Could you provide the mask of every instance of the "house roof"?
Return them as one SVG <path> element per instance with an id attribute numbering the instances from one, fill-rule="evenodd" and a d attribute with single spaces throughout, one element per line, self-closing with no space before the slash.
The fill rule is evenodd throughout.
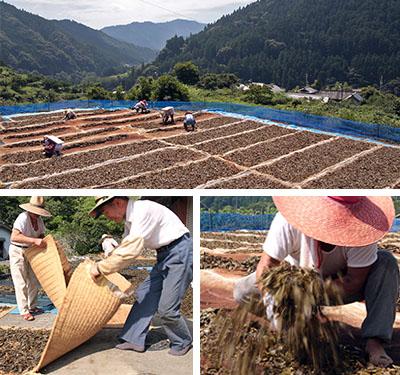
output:
<path id="1" fill-rule="evenodd" d="M 319 93 L 317 92 L 319 91 L 311 87 L 307 86 L 302 88 L 301 87 L 300 92 L 305 92 L 311 94 Z"/>
<path id="2" fill-rule="evenodd" d="M 353 93 L 344 98 L 344 100 L 348 100 L 352 98 L 358 101 L 358 102 L 362 102 L 363 101 L 363 97 L 358 93 Z"/>

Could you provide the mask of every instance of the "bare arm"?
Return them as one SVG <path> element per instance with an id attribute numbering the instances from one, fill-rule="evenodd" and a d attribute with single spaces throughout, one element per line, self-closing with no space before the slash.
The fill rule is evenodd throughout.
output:
<path id="1" fill-rule="evenodd" d="M 268 254 L 264 252 L 257 266 L 256 273 L 256 277 L 257 283 L 261 276 L 266 270 L 276 266 L 280 265 L 281 261 L 278 260 L 269 256 Z"/>
<path id="2" fill-rule="evenodd" d="M 41 238 L 35 238 L 26 236 L 16 229 L 12 229 L 11 237 L 11 241 L 28 245 L 34 245 L 39 246 L 39 247 L 43 245 L 43 239 L 42 241 L 43 234 L 41 234 Z"/>
<path id="3" fill-rule="evenodd" d="M 342 278 L 334 281 L 335 285 L 339 288 L 342 293 L 343 297 L 350 297 L 358 294 L 362 292 L 363 288 L 368 276 L 371 266 L 360 268 L 353 268 L 349 267 L 347 270 L 347 274 Z"/>

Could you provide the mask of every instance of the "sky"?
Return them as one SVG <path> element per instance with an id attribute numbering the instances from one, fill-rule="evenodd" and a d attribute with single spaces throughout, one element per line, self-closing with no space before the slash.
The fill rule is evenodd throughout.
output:
<path id="1" fill-rule="evenodd" d="M 32 13 L 36 14 L 48 19 L 71 19 L 84 24 L 95 29 L 99 29 L 105 26 L 127 24 L 135 21 L 140 22 L 146 21 L 163 22 L 179 18 L 193 20 L 204 23 L 209 23 L 215 21 L 225 14 L 227 14 L 240 7 L 254 2 L 254 0 L 240 0 L 236 1 L 228 0 L 204 0 L 200 1 L 186 0 L 4 0 L 8 3 Z"/>

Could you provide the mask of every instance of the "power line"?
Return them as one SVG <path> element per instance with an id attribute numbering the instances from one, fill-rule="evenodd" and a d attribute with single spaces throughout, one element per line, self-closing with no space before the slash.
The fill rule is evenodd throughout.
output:
<path id="1" fill-rule="evenodd" d="M 176 15 L 180 17 L 185 17 L 183 18 L 190 20 L 198 22 L 196 20 L 192 18 L 174 11 L 173 11 L 158 4 L 151 2 L 147 0 L 137 0 L 147 5 L 150 5 L 155 7 L 166 11 L 172 14 Z"/>

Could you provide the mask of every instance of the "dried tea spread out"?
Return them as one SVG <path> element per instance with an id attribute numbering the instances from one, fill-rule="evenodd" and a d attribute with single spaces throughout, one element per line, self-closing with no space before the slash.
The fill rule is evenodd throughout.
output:
<path id="1" fill-rule="evenodd" d="M 25 372 L 33 369 L 37 364 L 50 334 L 50 330 L 22 329 L 6 329 L 0 328 L 0 374 L 6 373 L 5 374 L 25 373 Z"/>

